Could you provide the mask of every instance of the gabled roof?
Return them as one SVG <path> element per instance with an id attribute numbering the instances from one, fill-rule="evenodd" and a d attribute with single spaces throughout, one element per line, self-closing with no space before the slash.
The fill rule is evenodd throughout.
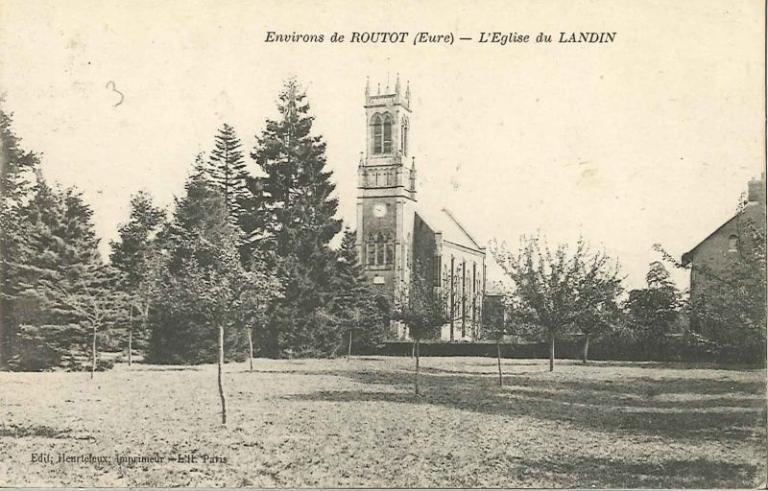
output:
<path id="1" fill-rule="evenodd" d="M 747 207 L 727 220 L 708 235 L 695 246 L 687 252 L 682 255 L 681 261 L 683 266 L 688 265 L 692 260 L 693 253 L 703 244 L 735 220 L 745 215 L 749 218 L 755 218 L 754 216 L 750 217 L 749 215 L 759 214 L 762 208 L 759 204 L 753 203 L 755 204 L 748 204 Z"/>
<path id="2" fill-rule="evenodd" d="M 478 251 L 484 251 L 484 247 L 480 246 L 476 240 L 469 234 L 467 230 L 455 217 L 449 210 L 443 208 L 438 212 L 434 213 L 423 208 L 417 208 L 416 212 L 419 216 L 434 232 L 442 234 L 443 240 L 451 243 Z"/>

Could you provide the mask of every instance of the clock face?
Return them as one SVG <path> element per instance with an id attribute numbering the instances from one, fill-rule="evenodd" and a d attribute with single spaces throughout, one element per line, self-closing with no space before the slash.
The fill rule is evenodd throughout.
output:
<path id="1" fill-rule="evenodd" d="M 380 218 L 384 217 L 386 215 L 387 211 L 385 204 L 381 203 L 376 203 L 378 204 L 374 205 L 373 212 L 374 216 Z"/>

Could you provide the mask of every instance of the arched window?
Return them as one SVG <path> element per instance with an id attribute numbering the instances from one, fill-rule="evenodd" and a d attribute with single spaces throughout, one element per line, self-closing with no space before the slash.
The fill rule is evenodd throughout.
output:
<path id="1" fill-rule="evenodd" d="M 392 119 L 389 114 L 385 114 L 383 120 L 383 153 L 392 153 Z"/>
<path id="2" fill-rule="evenodd" d="M 371 120 L 372 132 L 372 154 L 392 153 L 392 117 L 388 112 L 383 115 L 376 113 Z"/>
<path id="3" fill-rule="evenodd" d="M 371 120 L 371 124 L 373 132 L 372 149 L 373 154 L 378 154 L 382 153 L 383 149 L 382 142 L 382 135 L 383 131 L 382 120 L 381 116 L 379 114 L 375 114 Z"/>
<path id="4" fill-rule="evenodd" d="M 737 252 L 738 248 L 738 237 L 735 235 L 730 235 L 729 238 L 729 243 L 728 252 Z"/>
<path id="5" fill-rule="evenodd" d="M 408 120 L 404 118 L 401 124 L 401 151 L 404 157 L 408 155 Z"/>

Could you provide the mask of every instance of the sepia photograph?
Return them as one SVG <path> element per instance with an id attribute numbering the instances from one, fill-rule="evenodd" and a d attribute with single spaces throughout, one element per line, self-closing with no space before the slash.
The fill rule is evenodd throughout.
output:
<path id="1" fill-rule="evenodd" d="M 0 0 L 0 487 L 97 488 L 765 488 L 768 484 L 766 296 L 766 3 L 759 0 L 490 0 L 478 1 L 220 0 Z"/>

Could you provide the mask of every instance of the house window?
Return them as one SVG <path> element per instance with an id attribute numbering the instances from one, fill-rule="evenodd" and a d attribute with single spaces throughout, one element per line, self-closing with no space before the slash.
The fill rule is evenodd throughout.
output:
<path id="1" fill-rule="evenodd" d="M 738 237 L 735 235 L 730 235 L 729 237 L 729 241 L 728 252 L 737 252 L 738 248 Z"/>

